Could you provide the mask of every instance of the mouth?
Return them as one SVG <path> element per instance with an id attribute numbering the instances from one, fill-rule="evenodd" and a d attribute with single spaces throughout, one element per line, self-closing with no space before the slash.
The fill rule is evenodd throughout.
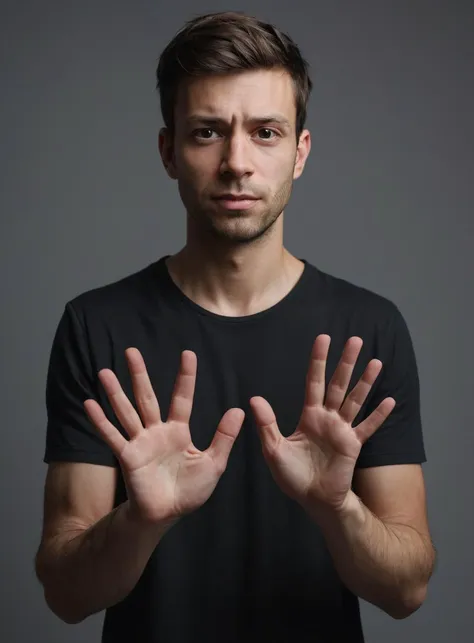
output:
<path id="1" fill-rule="evenodd" d="M 256 197 L 249 195 L 239 195 L 226 194 L 213 198 L 217 203 L 226 209 L 231 210 L 246 210 L 252 207 L 259 199 Z"/>

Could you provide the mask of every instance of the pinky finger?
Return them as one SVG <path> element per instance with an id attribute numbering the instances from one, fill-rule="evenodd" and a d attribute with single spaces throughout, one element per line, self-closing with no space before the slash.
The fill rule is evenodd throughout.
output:
<path id="1" fill-rule="evenodd" d="M 109 421 L 100 405 L 94 399 L 87 399 L 83 405 L 85 410 L 90 420 L 100 435 L 118 458 L 121 454 L 127 443 L 127 441 L 117 428 Z"/>

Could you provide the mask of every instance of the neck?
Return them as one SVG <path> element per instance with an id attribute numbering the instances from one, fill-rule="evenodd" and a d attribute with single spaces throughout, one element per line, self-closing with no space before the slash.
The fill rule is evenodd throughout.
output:
<path id="1" fill-rule="evenodd" d="M 289 293 L 298 281 L 305 265 L 287 251 L 279 240 L 274 237 L 246 245 L 242 244 L 229 248 L 188 239 L 187 243 L 177 254 L 170 257 L 166 262 L 169 273 L 174 282 L 188 298 L 209 311 L 226 316 L 243 316 L 255 314 L 274 305 Z"/>

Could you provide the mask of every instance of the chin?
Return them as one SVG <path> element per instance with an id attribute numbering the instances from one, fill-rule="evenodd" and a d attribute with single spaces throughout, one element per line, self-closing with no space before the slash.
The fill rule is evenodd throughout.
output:
<path id="1" fill-rule="evenodd" d="M 242 218 L 236 218 L 221 222 L 211 221 L 211 226 L 212 232 L 215 237 L 224 241 L 236 243 L 249 243 L 255 241 L 260 238 L 268 232 L 275 222 L 275 218 L 270 221 L 260 221 L 257 223 L 246 220 Z"/>

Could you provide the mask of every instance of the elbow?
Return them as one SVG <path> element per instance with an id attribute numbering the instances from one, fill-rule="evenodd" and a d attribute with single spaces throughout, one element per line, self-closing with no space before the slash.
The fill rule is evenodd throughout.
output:
<path id="1" fill-rule="evenodd" d="M 63 623 L 71 625 L 75 625 L 81 623 L 81 622 L 86 619 L 82 618 L 74 617 L 74 616 L 56 611 L 50 608 L 53 612 Z"/>
<path id="2" fill-rule="evenodd" d="M 400 598 L 396 605 L 391 606 L 385 610 L 393 619 L 398 620 L 406 619 L 419 609 L 423 604 L 426 598 L 427 592 L 427 588 L 426 586 L 416 591 L 418 592 Z"/>
<path id="3" fill-rule="evenodd" d="M 85 617 L 78 617 L 72 616 L 65 614 L 61 615 L 58 613 L 55 614 L 66 624 L 73 625 L 78 624 L 85 620 Z"/>
<path id="4" fill-rule="evenodd" d="M 74 611 L 69 605 L 65 604 L 64 600 L 61 601 L 50 591 L 44 586 L 44 596 L 46 604 L 53 614 L 66 624 L 73 625 L 78 624 L 85 620 L 86 616 Z"/>
<path id="5" fill-rule="evenodd" d="M 58 598 L 59 593 L 54 587 L 48 575 L 46 567 L 43 561 L 38 557 L 35 562 L 35 570 L 37 578 L 42 587 L 45 602 L 50 611 L 62 621 L 67 624 L 77 624 L 83 621 L 86 617 L 73 612 L 65 602 L 64 592 L 62 597 Z"/>
<path id="6" fill-rule="evenodd" d="M 86 618 L 79 618 L 65 614 L 62 614 L 56 611 L 57 612 L 52 612 L 64 623 L 70 625 L 75 625 L 81 623 Z"/>

